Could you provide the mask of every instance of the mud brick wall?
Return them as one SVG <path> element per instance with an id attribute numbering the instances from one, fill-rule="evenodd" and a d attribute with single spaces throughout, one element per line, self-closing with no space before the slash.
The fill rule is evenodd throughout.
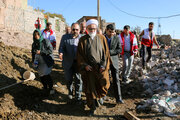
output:
<path id="1" fill-rule="evenodd" d="M 6 9 L 5 10 L 5 19 L 4 17 L 5 23 L 4 21 L 5 25 L 5 28 L 8 30 L 16 31 L 17 30 L 22 30 L 20 31 L 24 30 L 24 12 L 23 10 L 18 8 L 14 8 L 10 6 Z"/>
<path id="2" fill-rule="evenodd" d="M 40 18 L 42 26 L 42 28 L 45 28 L 44 17 L 43 13 L 34 11 L 32 7 L 29 6 L 28 9 L 24 10 L 24 25 L 25 23 L 24 29 L 26 32 L 31 33 L 33 32 L 35 28 L 34 24 L 38 17 Z"/>
<path id="3" fill-rule="evenodd" d="M 41 28 L 44 29 L 45 27 L 44 17 L 43 13 L 39 12 L 33 10 L 33 7 L 29 6 L 26 4 L 26 0 L 0 0 L 0 29 L 4 29 L 10 31 L 24 31 L 30 33 L 32 33 L 33 32 L 35 28 L 34 24 L 38 17 L 40 18 L 42 26 Z M 49 18 L 48 21 L 52 23 L 52 29 L 56 31 L 57 34 L 59 32 L 63 32 L 64 34 L 65 26 L 67 25 L 58 18 Z M 59 25 L 58 27 L 60 28 L 58 32 L 55 28 L 56 22 L 56 20 L 59 20 Z"/>

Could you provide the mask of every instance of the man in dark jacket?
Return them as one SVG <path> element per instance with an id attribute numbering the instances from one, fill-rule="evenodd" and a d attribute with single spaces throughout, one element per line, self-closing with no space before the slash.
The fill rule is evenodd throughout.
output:
<path id="1" fill-rule="evenodd" d="M 116 103 L 119 104 L 123 103 L 121 93 L 120 83 L 119 74 L 119 66 L 118 62 L 119 60 L 118 56 L 121 52 L 122 48 L 121 50 L 121 45 L 119 37 L 115 35 L 115 28 L 113 24 L 110 24 L 106 26 L 106 32 L 105 37 L 106 37 L 109 48 L 112 64 L 111 63 L 110 68 L 113 80 L 113 84 L 114 92 L 116 100 Z"/>
<path id="2" fill-rule="evenodd" d="M 59 48 L 59 56 L 60 60 L 62 60 L 63 67 L 65 72 L 65 78 L 67 81 L 67 85 L 69 92 L 69 99 L 72 99 L 73 95 L 73 82 L 75 82 L 75 99 L 77 104 L 81 104 L 81 99 L 82 85 L 82 81 L 81 76 L 77 69 L 77 55 L 76 57 L 78 42 L 79 44 L 79 38 L 81 37 L 80 33 L 80 29 L 79 24 L 75 23 L 73 23 L 71 27 L 72 32 L 70 33 L 72 34 L 66 34 L 62 36 L 61 42 Z M 73 78 L 74 75 L 74 80 Z"/>

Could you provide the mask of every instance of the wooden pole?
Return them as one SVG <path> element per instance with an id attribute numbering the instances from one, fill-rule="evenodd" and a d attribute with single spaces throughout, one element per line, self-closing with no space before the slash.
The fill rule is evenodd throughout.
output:
<path id="1" fill-rule="evenodd" d="M 2 88 L 0 88 L 0 91 L 13 86 L 26 82 L 31 80 L 32 79 L 27 79 L 25 80 L 24 80 L 20 82 L 9 85 Z"/>
<path id="2" fill-rule="evenodd" d="M 125 111 L 127 112 L 124 113 L 124 117 L 128 119 L 129 120 L 141 120 L 139 118 L 134 115 L 130 112 Z"/>
<path id="3" fill-rule="evenodd" d="M 97 11 L 98 23 L 99 23 L 98 27 L 100 28 L 101 25 L 99 24 L 101 24 L 100 19 L 100 0 L 97 0 Z"/>

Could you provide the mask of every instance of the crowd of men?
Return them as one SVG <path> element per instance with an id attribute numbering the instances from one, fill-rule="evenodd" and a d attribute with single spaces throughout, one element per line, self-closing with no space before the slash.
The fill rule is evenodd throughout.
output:
<path id="1" fill-rule="evenodd" d="M 79 25 L 78 23 L 74 23 L 69 27 L 66 28 L 66 33 L 62 36 L 58 51 L 59 53 L 59 57 L 62 62 L 65 74 L 65 78 L 67 82 L 68 94 L 69 99 L 72 100 L 74 97 L 77 105 L 82 104 L 82 100 L 81 95 L 83 90 L 86 96 L 86 101 L 87 105 L 90 109 L 89 115 L 93 115 L 97 107 L 103 104 L 104 98 L 105 100 L 110 86 L 110 75 L 112 78 L 112 83 L 114 91 L 114 95 L 117 104 L 123 104 L 120 82 L 127 84 L 129 84 L 132 80 L 129 79 L 133 65 L 133 60 L 138 53 L 142 58 L 142 68 L 146 69 L 147 64 L 151 58 L 153 43 L 154 42 L 157 46 L 159 48 L 153 29 L 154 23 L 152 22 L 149 23 L 149 28 L 143 30 L 139 36 L 131 32 L 129 25 L 125 25 L 122 32 L 119 35 L 115 33 L 116 27 L 112 24 L 107 25 L 104 35 L 101 29 L 98 29 L 98 21 L 94 19 L 91 19 L 86 22 L 83 22 Z M 56 50 L 55 33 L 51 30 L 51 25 L 49 22 L 46 29 L 42 33 L 43 37 L 50 40 L 54 50 L 55 48 Z M 120 79 L 119 70 L 119 57 L 122 57 L 123 63 L 122 77 Z M 73 96 L 73 88 L 75 88 L 75 96 Z M 148 58 L 145 57 L 148 52 Z M 138 48 L 139 45 L 142 48 Z"/>

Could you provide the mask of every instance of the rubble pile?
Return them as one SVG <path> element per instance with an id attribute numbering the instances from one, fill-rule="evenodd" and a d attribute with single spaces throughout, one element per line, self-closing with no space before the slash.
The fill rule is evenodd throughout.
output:
<path id="1" fill-rule="evenodd" d="M 171 92 L 169 91 L 164 91 L 166 92 L 162 92 L 158 94 L 154 94 L 151 99 L 146 100 L 142 100 L 139 104 L 136 109 L 137 109 L 138 112 L 146 111 L 158 113 L 161 112 L 168 116 L 173 117 L 177 117 L 177 115 L 173 112 L 176 112 L 176 108 L 179 109 L 180 107 L 180 95 L 179 95 L 176 93 L 171 94 Z"/>
<path id="2" fill-rule="evenodd" d="M 157 42 L 158 40 L 160 44 L 171 45 L 172 41 L 172 39 L 170 35 L 162 35 L 157 37 Z"/>
<path id="3" fill-rule="evenodd" d="M 148 94 L 152 95 L 156 93 L 160 93 L 162 91 L 168 90 L 173 93 L 174 92 L 180 92 L 180 45 L 178 45 L 175 47 L 166 49 L 162 49 L 159 54 L 155 55 L 150 63 L 148 63 L 148 67 L 147 70 L 143 70 L 140 66 L 135 66 L 134 70 L 139 71 L 139 74 L 141 75 L 134 75 L 138 80 L 142 80 L 143 86 L 145 89 L 145 93 Z"/>
<path id="4" fill-rule="evenodd" d="M 158 93 L 165 90 L 169 90 L 172 92 L 180 92 L 180 43 L 172 47 L 166 47 L 162 48 L 158 51 L 153 51 L 152 56 L 153 54 L 152 59 L 147 65 L 147 69 L 145 71 L 142 67 L 142 58 L 138 57 L 137 56 L 134 60 L 132 71 L 130 77 L 133 80 L 137 80 L 141 82 L 142 83 L 145 90 L 145 95 L 149 94 L 150 95 L 152 96 L 153 94 Z M 120 77 L 122 77 L 121 74 L 122 74 L 123 62 L 121 58 L 119 61 L 120 65 L 119 67 Z"/>
<path id="5" fill-rule="evenodd" d="M 135 60 L 135 64 L 133 77 L 140 81 L 142 81 L 142 84 L 145 90 L 143 94 L 146 96 L 148 95 L 153 97 L 150 99 L 141 101 L 139 106 L 138 104 L 137 109 L 137 111 L 161 112 L 168 116 L 173 117 L 177 117 L 176 112 L 176 111 L 180 109 L 180 58 L 180 44 L 179 44 L 175 46 L 161 48 L 159 52 L 155 52 L 157 53 L 152 57 L 152 61 L 148 63 L 147 68 L 146 70 L 143 70 L 141 66 L 142 62 L 138 62 L 140 59 Z"/>

